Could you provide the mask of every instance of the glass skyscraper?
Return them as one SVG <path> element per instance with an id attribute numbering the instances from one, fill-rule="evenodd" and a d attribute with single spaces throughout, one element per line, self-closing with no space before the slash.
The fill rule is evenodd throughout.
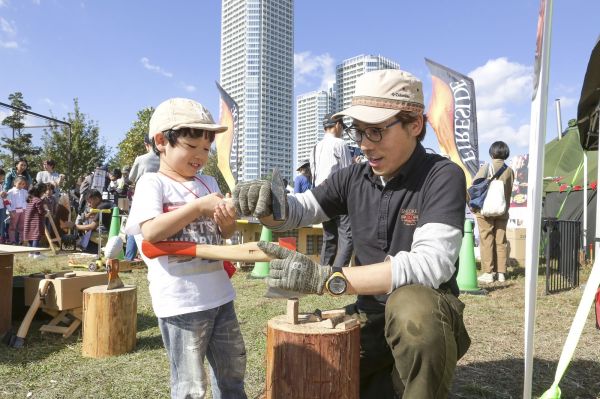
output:
<path id="1" fill-rule="evenodd" d="M 220 84 L 237 103 L 239 107 L 239 132 L 233 144 L 231 160 L 232 171 L 239 182 L 265 177 L 270 174 L 274 167 L 278 167 L 284 177 L 292 181 L 293 145 L 292 107 L 293 95 L 293 0 L 223 0 L 222 4 Z"/>

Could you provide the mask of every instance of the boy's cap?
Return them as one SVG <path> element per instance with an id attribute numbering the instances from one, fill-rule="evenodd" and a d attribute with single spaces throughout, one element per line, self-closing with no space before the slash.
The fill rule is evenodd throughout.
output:
<path id="1" fill-rule="evenodd" d="M 322 123 L 324 128 L 329 128 L 335 126 L 337 122 L 341 121 L 341 116 L 334 117 L 334 113 L 329 113 L 325 115 Z"/>
<path id="2" fill-rule="evenodd" d="M 300 169 L 311 166 L 310 165 L 310 163 L 308 159 L 301 161 L 298 165 L 296 169 L 296 171 L 300 171 Z"/>
<path id="3" fill-rule="evenodd" d="M 410 73 L 396 69 L 385 69 L 366 73 L 357 79 L 354 93 L 350 107 L 332 116 L 335 117 L 347 116 L 368 124 L 378 124 L 387 120 L 401 111 L 422 113 L 424 109 L 424 101 L 421 81 Z"/>
<path id="4" fill-rule="evenodd" d="M 203 105 L 193 100 L 184 98 L 171 98 L 158 105 L 153 114 L 150 120 L 149 127 L 149 138 L 153 138 L 157 134 L 169 130 L 178 130 L 182 128 L 192 128 L 213 131 L 216 133 L 221 133 L 227 130 L 226 126 L 215 124 L 211 114 Z"/>

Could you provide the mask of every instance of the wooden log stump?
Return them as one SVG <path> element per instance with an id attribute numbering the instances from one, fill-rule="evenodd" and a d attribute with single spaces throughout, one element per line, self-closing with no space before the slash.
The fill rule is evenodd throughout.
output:
<path id="1" fill-rule="evenodd" d="M 106 290 L 106 285 L 89 287 L 83 291 L 83 337 L 82 354 L 87 357 L 100 358 L 123 354 L 131 351 L 135 348 L 137 328 L 137 291 L 135 286 L 126 286 L 118 289 Z"/>
<path id="2" fill-rule="evenodd" d="M 358 325 L 346 330 L 327 328 L 318 323 L 310 322 L 288 323 L 286 314 L 269 320 L 267 328 L 267 360 L 266 399 L 321 399 L 325 398 L 348 399 L 359 399 L 359 392 L 360 329 Z"/>

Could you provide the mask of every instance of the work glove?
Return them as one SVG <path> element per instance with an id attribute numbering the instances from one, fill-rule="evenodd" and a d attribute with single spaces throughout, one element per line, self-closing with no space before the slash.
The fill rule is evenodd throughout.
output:
<path id="1" fill-rule="evenodd" d="M 233 200 L 237 211 L 240 216 L 252 216 L 259 218 L 272 215 L 273 211 L 272 206 L 271 181 L 267 180 L 254 180 L 252 181 L 239 183 L 235 188 L 233 194 Z"/>
<path id="2" fill-rule="evenodd" d="M 267 283 L 269 287 L 309 294 L 322 294 L 326 282 L 332 273 L 332 268 L 329 266 L 323 266 L 314 262 L 308 257 L 298 252 L 287 249 L 273 243 L 260 241 L 257 245 L 264 253 L 275 258 L 270 261 L 270 267 L 269 276 Z"/>

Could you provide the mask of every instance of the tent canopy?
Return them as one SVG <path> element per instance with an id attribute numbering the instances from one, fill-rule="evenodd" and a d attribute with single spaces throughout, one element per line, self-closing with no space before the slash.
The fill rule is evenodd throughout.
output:
<path id="1" fill-rule="evenodd" d="M 578 128 L 574 123 L 570 123 L 569 127 L 563 134 L 562 139 L 554 139 L 545 145 L 544 169 L 544 192 L 552 192 L 570 190 L 575 191 L 583 189 L 584 179 L 583 150 L 580 143 L 580 138 Z M 597 178 L 597 151 L 588 151 L 588 186 L 595 187 Z"/>
<path id="2" fill-rule="evenodd" d="M 598 116 L 597 107 L 600 101 L 600 37 L 599 37 L 590 57 L 583 84 L 580 100 L 578 106 L 578 123 L 581 134 L 581 143 L 582 147 L 588 150 L 598 150 L 599 137 L 598 136 Z"/>

